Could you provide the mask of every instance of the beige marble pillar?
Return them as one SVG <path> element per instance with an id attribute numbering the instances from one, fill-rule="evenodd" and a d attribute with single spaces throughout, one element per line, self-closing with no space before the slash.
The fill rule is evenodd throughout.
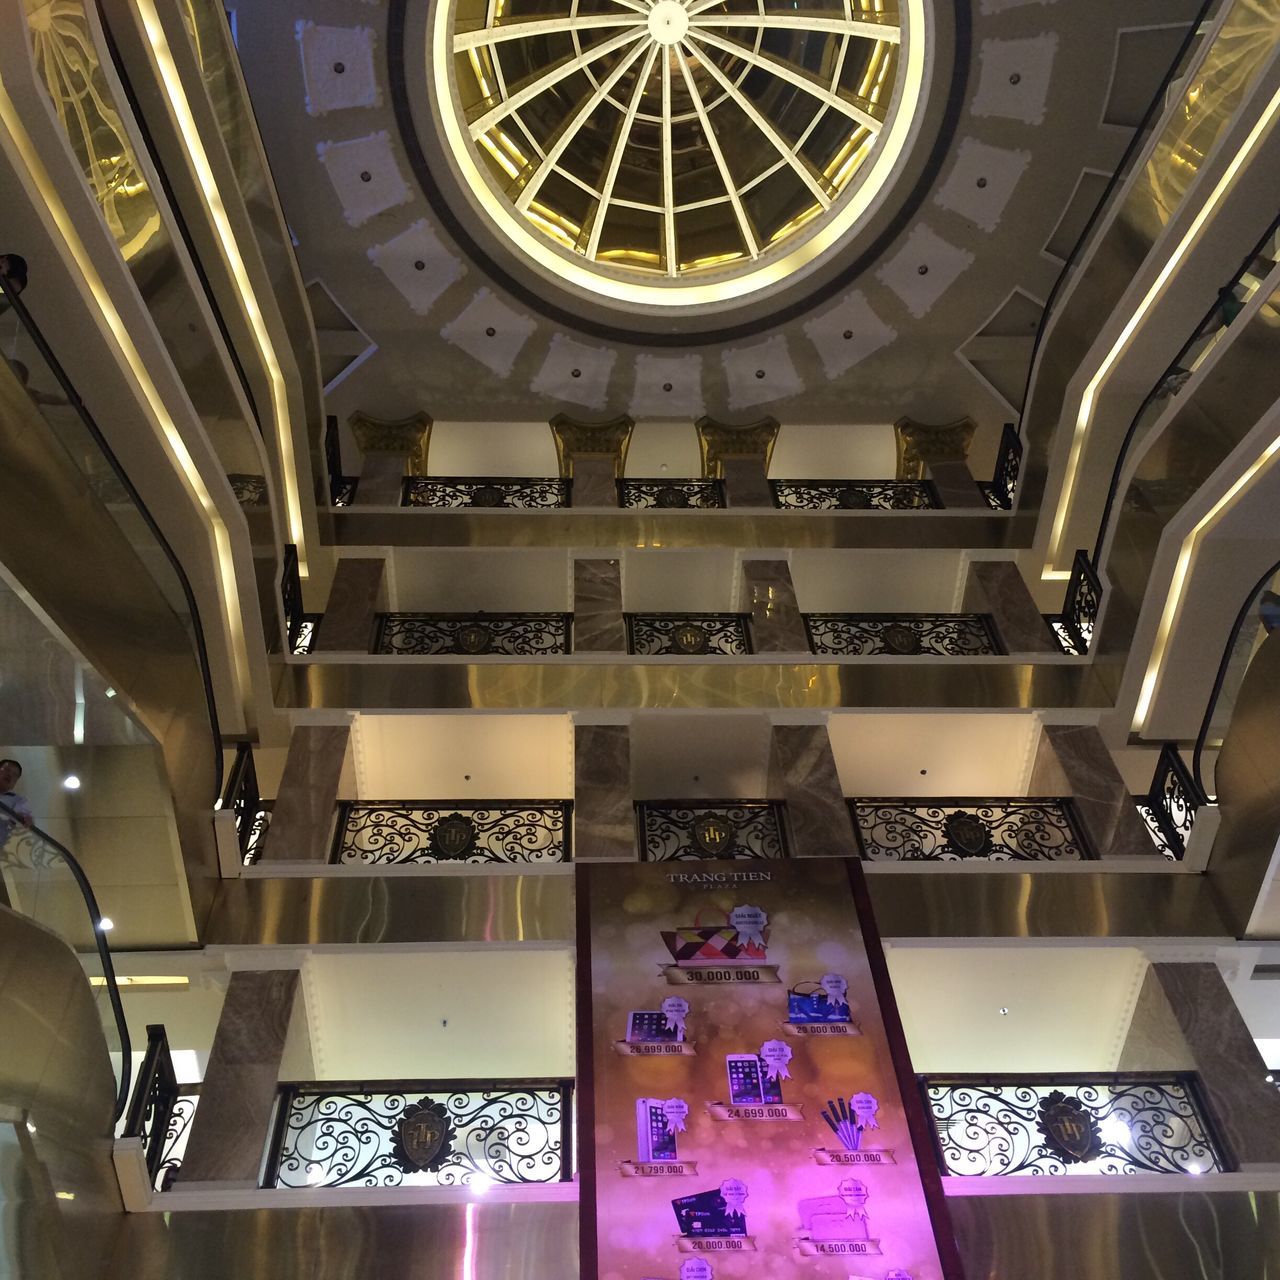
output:
<path id="1" fill-rule="evenodd" d="M 349 725 L 297 725 L 293 730 L 283 773 L 273 807 L 271 821 L 264 839 L 260 863 L 284 861 L 303 862 L 324 862 L 328 860 L 330 839 L 342 771 L 350 736 Z"/>
<path id="2" fill-rule="evenodd" d="M 773 725 L 771 732 L 768 778 L 769 797 L 786 802 L 793 856 L 857 856 L 857 847 L 852 825 L 825 725 Z"/>
<path id="3" fill-rule="evenodd" d="M 1071 796 L 1080 820 L 1100 857 L 1158 856 L 1140 815 L 1103 739 L 1096 727 L 1088 725 L 1045 725 L 1042 732 L 1032 770 L 1029 794 L 1039 796 Z"/>
<path id="4" fill-rule="evenodd" d="M 398 420 L 381 420 L 357 411 L 349 420 L 353 435 L 362 453 L 362 465 L 353 505 L 400 505 L 403 479 L 407 475 L 427 475 L 427 460 L 432 420 L 428 414 L 420 413 Z"/>
<path id="5" fill-rule="evenodd" d="M 743 560 L 745 602 L 751 613 L 751 633 L 753 648 L 756 653 L 808 653 L 809 649 L 806 630 L 798 606 L 788 563 L 781 560 Z"/>
<path id="6" fill-rule="evenodd" d="M 921 480 L 927 477 L 934 483 L 944 508 L 979 508 L 987 505 L 968 466 L 967 458 L 976 428 L 974 421 L 966 417 L 951 423 L 934 425 L 903 417 L 894 424 L 897 449 L 897 480 Z"/>
<path id="7" fill-rule="evenodd" d="M 746 426 L 734 426 L 704 416 L 696 422 L 704 477 L 723 480 L 727 507 L 772 508 L 774 504 L 768 480 L 768 467 L 779 428 L 777 420 L 770 417 Z"/>
<path id="8" fill-rule="evenodd" d="M 576 725 L 575 730 L 574 755 L 574 859 L 580 861 L 603 860 L 635 860 L 637 856 L 634 809 L 632 798 L 629 725 Z"/>
<path id="9" fill-rule="evenodd" d="M 1062 653 L 1035 602 L 1017 565 L 1011 561 L 975 561 L 970 564 L 964 599 L 965 610 L 990 614 L 1006 650 L 1010 654 L 1034 653 Z"/>
<path id="10" fill-rule="evenodd" d="M 213 1181 L 255 1187 L 268 1139 L 281 1062 L 298 985 L 298 970 L 237 971 L 231 977 L 219 1019 L 183 1162 L 175 1182 L 175 1190 Z"/>
<path id="11" fill-rule="evenodd" d="M 1148 966 L 1135 1006 L 1116 1067 L 1120 1072 L 1187 1071 L 1195 1069 L 1195 1061 L 1154 967 Z"/>
<path id="12" fill-rule="evenodd" d="M 385 570 L 385 561 L 381 558 L 356 558 L 344 557 L 338 560 L 323 614 L 317 628 L 312 652 L 369 652 L 373 642 L 377 608 Z"/>
<path id="13" fill-rule="evenodd" d="M 989 509 L 989 504 L 979 488 L 976 480 L 969 468 L 967 460 L 935 461 L 927 464 L 927 475 L 934 485 L 942 506 L 949 509 Z"/>
<path id="14" fill-rule="evenodd" d="M 626 414 L 604 422 L 581 421 L 560 413 L 550 420 L 549 425 L 555 442 L 561 477 L 572 479 L 571 501 L 573 507 L 601 507 L 616 508 L 618 504 L 617 482 L 624 474 L 626 457 L 634 422 Z"/>
<path id="15" fill-rule="evenodd" d="M 573 645 L 575 652 L 604 652 L 625 653 L 626 645 L 622 606 L 621 567 L 619 560 L 578 558 L 574 560 L 573 595 Z"/>
<path id="16" fill-rule="evenodd" d="M 1217 966 L 1211 963 L 1158 963 L 1153 967 L 1189 1049 L 1217 1127 L 1242 1168 L 1280 1168 L 1280 1091 L 1266 1082 L 1267 1068 Z"/>

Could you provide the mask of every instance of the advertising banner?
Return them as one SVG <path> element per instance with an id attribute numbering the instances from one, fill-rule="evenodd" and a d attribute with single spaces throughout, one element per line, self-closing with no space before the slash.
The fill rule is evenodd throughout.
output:
<path id="1" fill-rule="evenodd" d="M 955 1280 L 954 1266 L 944 1269 L 916 1155 L 895 1059 L 884 1011 L 883 962 L 866 915 L 858 864 L 842 859 L 579 865 L 579 972 L 590 993 L 580 997 L 582 1190 L 583 1272 L 605 1280 Z"/>

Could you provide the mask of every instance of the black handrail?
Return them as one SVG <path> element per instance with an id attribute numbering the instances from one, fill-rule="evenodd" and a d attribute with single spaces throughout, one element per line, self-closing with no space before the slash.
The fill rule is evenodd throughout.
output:
<path id="1" fill-rule="evenodd" d="M 165 1028 L 162 1024 L 149 1024 L 147 1028 L 148 1044 L 140 1069 L 137 1085 L 129 1105 L 123 1136 L 141 1140 L 150 1181 L 154 1185 L 163 1159 L 166 1135 L 179 1091 Z"/>
<path id="2" fill-rule="evenodd" d="M 40 329 L 17 294 L 7 288 L 4 280 L 0 277 L 0 296 L 7 302 L 58 383 L 69 405 L 75 412 L 126 493 L 175 574 L 191 618 L 193 638 L 207 706 L 212 737 L 215 775 L 213 791 L 221 792 L 223 781 L 222 742 L 207 649 L 196 597 L 180 561 L 85 405 Z"/>
<path id="3" fill-rule="evenodd" d="M 1139 425 L 1154 402 L 1161 397 L 1170 379 L 1180 373 L 1186 373 L 1181 363 L 1193 345 L 1203 337 L 1208 326 L 1221 307 L 1221 299 L 1216 296 L 1214 302 L 1157 380 L 1135 413 L 1120 446 L 1099 525 L 1093 556 L 1093 564 L 1099 564 L 1118 492 L 1121 475 L 1129 449 L 1136 435 Z M 1238 284 L 1250 265 L 1256 261 L 1267 242 L 1272 239 L 1280 228 L 1280 215 L 1276 216 L 1230 278 L 1229 288 Z"/>
<path id="4" fill-rule="evenodd" d="M 61 856 L 77 885 L 88 909 L 96 948 L 102 966 L 104 980 L 120 1040 L 122 1060 L 120 1079 L 115 1106 L 114 1119 L 119 1120 L 127 1103 L 131 1073 L 131 1051 L 128 1031 L 109 947 L 100 924 L 102 917 L 89 880 L 75 857 L 66 847 L 33 823 L 28 829 L 36 835 Z M 17 823 L 25 826 L 24 816 L 0 799 L 0 809 Z"/>
<path id="5" fill-rule="evenodd" d="M 1202 756 L 1210 730 L 1214 713 L 1240 633 L 1259 595 L 1280 571 L 1280 561 L 1276 561 L 1258 580 L 1246 598 L 1236 617 L 1223 653 L 1196 740 L 1192 758 L 1192 775 L 1199 794 L 1206 802 L 1217 797 L 1210 797 L 1204 783 L 1202 771 Z"/>
<path id="6" fill-rule="evenodd" d="M 1058 297 L 1076 266 L 1078 258 L 1120 183 L 1126 178 L 1128 169 L 1138 151 L 1146 144 L 1149 129 L 1155 117 L 1165 109 L 1168 90 L 1184 70 L 1184 61 L 1200 33 L 1200 29 L 1219 0 L 1204 0 L 1147 109 L 1131 137 L 1124 152 L 1065 262 L 1046 300 L 1033 344 L 1016 430 L 1021 437 L 1038 355 Z"/>

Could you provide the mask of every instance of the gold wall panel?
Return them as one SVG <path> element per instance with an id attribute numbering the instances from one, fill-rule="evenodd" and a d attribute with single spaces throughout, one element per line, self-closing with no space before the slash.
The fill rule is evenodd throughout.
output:
<path id="1" fill-rule="evenodd" d="M 947 1201 L 968 1280 L 1273 1280 L 1280 1272 L 1280 1199 L 1275 1192 L 1204 1192 L 1191 1191 L 1150 1194 L 1131 1193 L 953 1197 Z"/>
<path id="2" fill-rule="evenodd" d="M 570 875 L 554 874 L 379 877 L 345 872 L 325 877 L 246 878 L 223 881 L 204 940 L 208 945 L 303 945 L 393 943 L 571 943 L 574 937 L 573 881 Z"/>
<path id="3" fill-rule="evenodd" d="M 641 663 L 636 661 L 416 662 L 375 657 L 361 662 L 290 662 L 278 666 L 276 703 L 293 708 L 378 710 L 695 709 L 821 710 L 835 708 L 1104 708 L 1113 705 L 1119 671 L 1114 664 L 1061 662 L 1038 664 L 1011 661 L 971 662 L 948 659 L 877 662 L 868 660 L 772 662 L 719 660 L 708 662 Z"/>
<path id="4" fill-rule="evenodd" d="M 392 512 L 363 512 L 350 508 L 333 513 L 334 537 L 338 547 L 404 546 L 461 547 L 685 548 L 710 547 L 758 549 L 903 547 L 984 549 L 1030 547 L 1036 518 L 1029 507 L 1014 516 L 985 512 L 903 512 L 881 511 L 840 513 L 769 510 L 688 510 L 679 512 L 637 509 L 602 512 L 436 511 L 417 509 Z"/>

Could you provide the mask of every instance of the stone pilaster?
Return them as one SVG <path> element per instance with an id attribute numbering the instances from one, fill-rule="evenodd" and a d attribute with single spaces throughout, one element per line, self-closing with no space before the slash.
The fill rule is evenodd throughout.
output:
<path id="1" fill-rule="evenodd" d="M 799 610 L 788 563 L 780 560 L 745 560 L 742 565 L 746 603 L 751 613 L 751 634 L 754 651 L 758 653 L 807 653 L 809 648 L 803 620 Z"/>
<path id="2" fill-rule="evenodd" d="M 432 418 L 424 412 L 399 420 L 379 420 L 357 411 L 348 421 L 363 458 L 362 467 L 354 501 L 354 505 L 400 505 L 403 478 L 407 475 L 426 475 Z"/>
<path id="3" fill-rule="evenodd" d="M 255 1187 L 267 1143 L 283 1053 L 298 986 L 297 970 L 238 971 L 231 976 L 215 1035 L 183 1162 L 175 1182 L 175 1192 L 193 1184 L 216 1182 Z"/>
<path id="4" fill-rule="evenodd" d="M 771 732 L 768 778 L 768 796 L 786 801 L 793 856 L 857 856 L 857 847 L 852 825 L 825 725 L 773 725 Z"/>
<path id="5" fill-rule="evenodd" d="M 577 507 L 618 507 L 617 481 L 624 475 L 626 456 L 634 423 L 626 414 L 604 422 L 586 422 L 560 414 L 550 420 L 549 425 L 555 442 L 561 477 L 572 479 L 572 506 Z"/>
<path id="6" fill-rule="evenodd" d="M 372 643 L 378 599 L 384 577 L 385 561 L 381 558 L 344 558 L 338 560 L 324 612 L 317 628 L 313 652 L 369 652 Z"/>
<path id="7" fill-rule="evenodd" d="M 271 821 L 263 843 L 262 863 L 281 861 L 326 862 L 342 771 L 350 736 L 349 725 L 299 725 L 294 727 L 283 773 L 273 807 Z"/>
<path id="8" fill-rule="evenodd" d="M 1280 1169 L 1280 1091 L 1266 1081 L 1267 1068 L 1217 966 L 1211 963 L 1159 963 L 1152 966 L 1191 1054 L 1205 1095 L 1219 1130 L 1242 1168 Z"/>
<path id="9" fill-rule="evenodd" d="M 626 652 L 626 641 L 622 607 L 621 568 L 619 559 L 574 559 L 573 596 L 573 646 L 575 652 Z"/>
<path id="10" fill-rule="evenodd" d="M 1061 650 L 1034 601 L 1018 566 L 1013 561 L 975 561 L 970 564 L 965 596 L 965 609 L 990 614 L 1007 652 L 1011 654 L 1060 654 Z"/>
<path id="11" fill-rule="evenodd" d="M 602 860 L 636 860 L 637 856 L 634 810 L 632 795 L 629 725 L 576 725 L 575 730 L 574 757 L 574 858 L 579 861 Z"/>
<path id="12" fill-rule="evenodd" d="M 1100 732 L 1090 725 L 1045 725 L 1043 729 L 1032 771 L 1030 794 L 1042 796 L 1071 796 L 1080 820 L 1100 857 L 1159 856 Z"/>
<path id="13" fill-rule="evenodd" d="M 704 478 L 721 479 L 724 483 L 726 503 L 729 507 L 773 508 L 773 500 L 768 481 L 768 467 L 779 429 L 779 422 L 771 417 L 743 426 L 733 426 L 704 416 L 696 422 Z"/>

